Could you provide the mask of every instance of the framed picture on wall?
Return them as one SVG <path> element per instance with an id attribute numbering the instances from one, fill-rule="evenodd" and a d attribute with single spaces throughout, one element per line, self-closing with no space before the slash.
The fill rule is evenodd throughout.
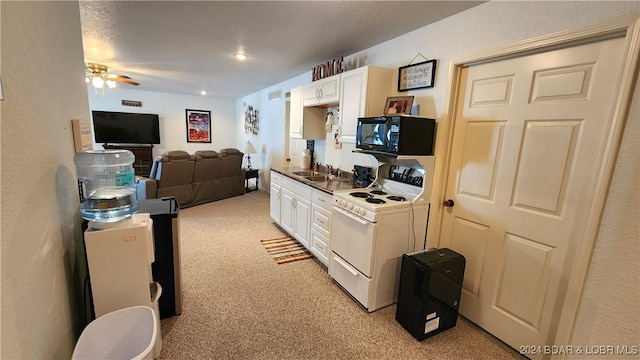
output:
<path id="1" fill-rule="evenodd" d="M 211 143 L 211 111 L 186 109 L 187 137 L 187 142 L 206 143 Z"/>
<path id="2" fill-rule="evenodd" d="M 402 67 L 399 68 L 398 85 L 398 91 L 406 91 L 414 89 L 430 88 L 434 87 L 434 83 L 436 66 L 436 59 L 427 61 Z"/>

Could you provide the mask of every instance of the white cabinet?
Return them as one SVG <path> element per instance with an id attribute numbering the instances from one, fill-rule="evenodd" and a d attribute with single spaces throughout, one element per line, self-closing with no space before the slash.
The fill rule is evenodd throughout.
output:
<path id="1" fill-rule="evenodd" d="M 371 116 L 379 116 L 383 115 L 386 98 L 393 93 L 392 82 L 393 70 L 369 65 L 341 73 L 341 80 L 340 103 L 340 138 L 341 142 L 350 143 L 355 143 L 357 120 L 360 117 Z"/>
<path id="2" fill-rule="evenodd" d="M 290 134 L 290 138 L 302 138 L 302 134 L 303 108 L 303 88 L 301 87 L 291 89 L 290 94 L 290 112 L 289 116 Z"/>
<path id="3" fill-rule="evenodd" d="M 310 245 L 309 250 L 324 264 L 328 267 L 329 244 L 331 225 L 331 212 L 332 196 L 317 189 L 313 189 L 312 196 L 311 228 L 310 239 Z"/>
<path id="4" fill-rule="evenodd" d="M 282 175 L 271 170 L 270 216 L 280 227 L 306 247 L 314 256 L 328 267 L 330 249 L 330 241 L 332 196 L 329 194 L 305 184 Z"/>
<path id="5" fill-rule="evenodd" d="M 304 106 L 317 106 L 336 103 L 340 102 L 340 82 L 341 74 L 337 74 L 320 80 L 315 81 L 308 85 L 304 86 Z"/>
<path id="6" fill-rule="evenodd" d="M 270 216 L 278 225 L 281 221 L 281 183 L 282 175 L 276 172 L 272 171 L 270 173 Z"/>
<path id="7" fill-rule="evenodd" d="M 316 140 L 321 139 L 325 139 L 325 132 L 324 127 L 326 110 L 321 108 L 305 108 L 303 104 L 303 87 L 300 87 L 291 89 L 290 94 L 289 138 L 300 139 L 311 139 Z"/>
<path id="8" fill-rule="evenodd" d="M 281 184 L 281 202 L 280 200 L 281 209 L 280 226 L 306 247 L 310 248 L 309 236 L 310 232 L 311 200 L 312 188 L 306 185 L 286 177 L 282 177 Z"/>

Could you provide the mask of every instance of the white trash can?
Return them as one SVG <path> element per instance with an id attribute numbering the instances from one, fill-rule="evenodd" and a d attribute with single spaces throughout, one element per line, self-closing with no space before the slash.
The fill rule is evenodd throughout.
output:
<path id="1" fill-rule="evenodd" d="M 158 334 L 158 323 L 157 316 L 153 308 L 146 306 L 134 306 L 108 313 L 92 321 L 83 331 L 73 351 L 72 359 L 117 359 L 152 360 L 154 347 Z"/>

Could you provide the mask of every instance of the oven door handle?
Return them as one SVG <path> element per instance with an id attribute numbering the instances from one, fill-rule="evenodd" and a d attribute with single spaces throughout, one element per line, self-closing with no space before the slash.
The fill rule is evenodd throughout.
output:
<path id="1" fill-rule="evenodd" d="M 358 271 L 357 270 L 353 270 L 350 265 L 345 262 L 337 256 L 334 256 L 334 261 L 335 261 L 344 268 L 350 273 L 354 276 L 356 276 L 358 275 Z"/>
<path id="2" fill-rule="evenodd" d="M 364 226 L 370 224 L 369 222 L 365 220 L 353 215 L 346 211 L 338 207 L 335 207 L 334 205 L 334 210 L 351 219 L 359 223 Z"/>

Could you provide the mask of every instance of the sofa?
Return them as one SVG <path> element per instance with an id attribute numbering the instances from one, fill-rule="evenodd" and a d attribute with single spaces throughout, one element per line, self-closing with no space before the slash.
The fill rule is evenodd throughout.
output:
<path id="1" fill-rule="evenodd" d="M 139 200 L 175 196 L 180 206 L 184 208 L 243 194 L 245 193 L 245 171 L 242 167 L 243 153 L 237 149 L 228 148 L 218 151 L 206 150 L 196 151 L 193 155 L 181 150 L 168 151 L 154 160 L 149 177 L 137 177 L 137 191 Z"/>

